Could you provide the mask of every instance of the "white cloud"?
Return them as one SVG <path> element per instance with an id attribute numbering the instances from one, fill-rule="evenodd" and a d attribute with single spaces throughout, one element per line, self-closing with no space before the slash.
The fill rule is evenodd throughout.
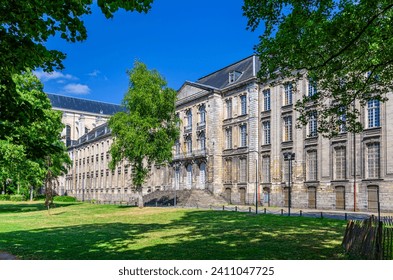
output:
<path id="1" fill-rule="evenodd" d="M 96 70 L 94 70 L 91 72 L 87 74 L 92 77 L 97 77 L 101 72 L 100 71 L 95 69 Z"/>
<path id="2" fill-rule="evenodd" d="M 64 74 L 60 72 L 56 71 L 50 72 L 44 72 L 41 70 L 39 71 L 33 71 L 33 75 L 34 74 L 43 82 L 45 82 L 51 80 L 63 79 L 70 80 L 76 80 L 78 79 L 74 76 L 69 74 Z"/>
<path id="3" fill-rule="evenodd" d="M 87 85 L 71 83 L 72 84 L 68 84 L 62 88 L 68 93 L 73 94 L 81 94 L 79 95 L 89 94 L 91 90 Z"/>

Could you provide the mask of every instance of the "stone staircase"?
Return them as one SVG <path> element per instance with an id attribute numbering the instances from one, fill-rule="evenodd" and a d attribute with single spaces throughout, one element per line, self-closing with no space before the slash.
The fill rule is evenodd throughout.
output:
<path id="1" fill-rule="evenodd" d="M 224 198 L 214 195 L 208 190 L 193 189 L 191 190 L 180 190 L 176 191 L 176 205 L 184 207 L 205 207 L 227 205 L 228 203 Z M 146 195 L 143 197 L 145 206 L 173 206 L 174 204 L 175 190 L 168 190 L 166 191 L 156 191 Z"/>

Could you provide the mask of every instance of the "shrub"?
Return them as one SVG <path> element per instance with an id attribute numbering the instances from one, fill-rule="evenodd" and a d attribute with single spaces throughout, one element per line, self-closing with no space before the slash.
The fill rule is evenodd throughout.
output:
<path id="1" fill-rule="evenodd" d="M 10 199 L 10 195 L 5 194 L 1 194 L 0 197 L 0 201 L 9 201 Z"/>
<path id="2" fill-rule="evenodd" d="M 76 202 L 76 198 L 75 197 L 65 196 L 55 196 L 53 200 L 53 201 L 58 202 Z"/>
<path id="3" fill-rule="evenodd" d="M 36 201 L 41 200 L 45 200 L 46 196 L 44 195 L 38 195 L 34 196 L 34 199 L 32 200 Z"/>
<path id="4" fill-rule="evenodd" d="M 11 195 L 10 198 L 11 201 L 25 201 L 25 196 L 23 195 L 17 194 L 15 195 Z"/>

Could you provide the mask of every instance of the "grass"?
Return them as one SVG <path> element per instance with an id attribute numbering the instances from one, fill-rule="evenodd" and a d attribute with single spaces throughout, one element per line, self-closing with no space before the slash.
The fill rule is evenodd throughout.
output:
<path id="1" fill-rule="evenodd" d="M 345 231 L 345 221 L 269 215 L 251 215 L 247 213 L 165 208 L 146 208 L 122 207 L 111 205 L 96 205 L 81 203 L 56 203 L 57 207 L 48 212 L 42 203 L 20 203 L 0 202 L 0 250 L 11 253 L 22 259 L 79 259 L 103 260 L 118 259 L 139 259 L 143 260 L 164 259 L 283 259 L 345 259 L 340 245 Z"/>

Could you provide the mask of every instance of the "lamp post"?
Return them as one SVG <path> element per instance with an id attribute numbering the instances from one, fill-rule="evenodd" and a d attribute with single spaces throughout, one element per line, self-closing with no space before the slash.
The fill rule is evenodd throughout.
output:
<path id="1" fill-rule="evenodd" d="M 174 193 L 174 207 L 178 206 L 177 205 L 177 190 L 179 186 L 180 176 L 180 169 L 181 163 L 177 162 L 174 165 L 174 176 L 175 180 Z"/>
<path id="2" fill-rule="evenodd" d="M 288 175 L 289 179 L 288 177 L 288 216 L 290 216 L 291 200 L 291 186 L 292 168 L 292 162 L 295 158 L 295 153 L 289 152 L 285 152 L 284 154 L 283 152 L 284 160 L 284 161 L 288 161 L 289 166 Z"/>

